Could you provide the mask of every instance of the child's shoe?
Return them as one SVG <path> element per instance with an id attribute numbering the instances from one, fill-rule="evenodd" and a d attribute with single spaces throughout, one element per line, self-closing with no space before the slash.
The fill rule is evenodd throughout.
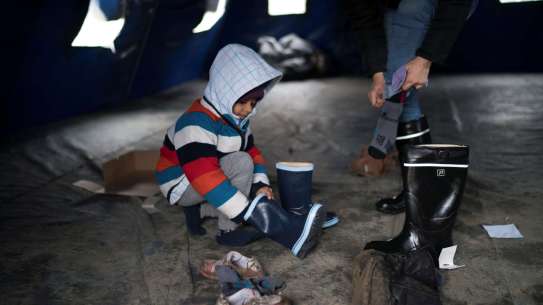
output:
<path id="1" fill-rule="evenodd" d="M 398 155 L 396 151 L 390 152 L 392 153 L 386 155 L 384 159 L 377 159 L 371 156 L 368 152 L 368 146 L 363 146 L 360 153 L 360 156 L 351 163 L 351 171 L 355 174 L 361 176 L 379 176 L 383 175 L 386 171 L 392 169 L 398 165 Z"/>
<path id="2" fill-rule="evenodd" d="M 245 288 L 228 297 L 221 293 L 215 305 L 292 305 L 291 301 L 287 298 L 283 296 L 279 295 L 269 295 L 261 296 L 257 290 L 253 289 Z"/>
<path id="3" fill-rule="evenodd" d="M 238 273 L 241 277 L 245 279 L 250 278 L 260 278 L 264 276 L 264 272 L 260 263 L 253 257 L 249 258 L 244 256 L 238 252 L 234 251 L 229 251 L 223 258 L 219 260 L 204 260 L 200 267 L 200 274 L 205 277 L 211 279 L 217 279 L 217 276 L 215 268 L 218 266 L 228 266 Z"/>
<path id="4" fill-rule="evenodd" d="M 206 231 L 201 225 L 202 221 L 200 213 L 200 203 L 192 206 L 182 207 L 185 215 L 185 222 L 189 233 L 193 235 L 205 235 Z"/>

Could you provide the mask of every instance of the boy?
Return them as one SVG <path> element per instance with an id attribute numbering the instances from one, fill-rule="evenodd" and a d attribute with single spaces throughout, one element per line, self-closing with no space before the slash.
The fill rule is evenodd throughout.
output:
<path id="1" fill-rule="evenodd" d="M 304 257 L 318 242 L 325 212 L 321 205 L 316 203 L 308 215 L 302 216 L 290 214 L 273 201 L 273 193 L 264 166 L 264 159 L 254 144 L 254 139 L 249 126 L 249 119 L 255 112 L 255 106 L 272 88 L 282 77 L 281 73 L 269 65 L 251 49 L 237 44 L 230 44 L 221 49 L 217 55 L 210 69 L 210 79 L 205 89 L 203 97 L 194 101 L 191 107 L 168 129 L 161 152 L 161 157 L 157 165 L 157 178 L 162 192 L 171 204 L 179 204 L 185 207 L 188 229 L 198 233 L 200 217 L 200 203 L 206 202 L 218 210 L 222 216 L 236 224 L 248 223 L 264 236 L 268 237 L 290 249 L 295 256 Z"/>

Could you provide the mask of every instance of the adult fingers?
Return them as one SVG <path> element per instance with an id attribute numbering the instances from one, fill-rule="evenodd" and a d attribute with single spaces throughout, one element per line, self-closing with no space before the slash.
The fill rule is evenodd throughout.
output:
<path id="1" fill-rule="evenodd" d="M 376 100 L 376 102 L 374 106 L 376 108 L 381 108 L 384 104 L 384 99 L 380 97 L 379 96 Z"/>
<path id="2" fill-rule="evenodd" d="M 368 95 L 368 99 L 371 105 L 373 106 L 375 102 L 375 96 L 373 91 L 369 91 L 367 97 Z"/>
<path id="3" fill-rule="evenodd" d="M 376 108 L 380 108 L 384 103 L 384 99 L 383 99 L 381 94 L 379 94 L 376 90 L 372 90 L 368 95 L 371 105 Z"/>
<path id="4" fill-rule="evenodd" d="M 414 84 L 415 86 L 415 82 L 414 82 L 410 80 L 406 80 L 402 86 L 402 91 L 408 91 Z"/>

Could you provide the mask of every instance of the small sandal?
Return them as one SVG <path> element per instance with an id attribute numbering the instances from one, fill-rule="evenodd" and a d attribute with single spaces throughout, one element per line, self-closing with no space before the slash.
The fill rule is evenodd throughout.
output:
<path id="1" fill-rule="evenodd" d="M 217 275 L 215 271 L 215 263 L 219 262 L 220 261 L 212 260 L 204 260 L 200 266 L 199 271 L 200 274 L 206 278 L 215 280 L 217 279 Z"/>
<path id="2" fill-rule="evenodd" d="M 204 260 L 200 267 L 200 274 L 205 277 L 209 279 L 217 280 L 217 275 L 214 267 L 221 265 L 230 267 L 236 271 L 241 277 L 245 279 L 252 278 L 260 278 L 264 276 L 264 272 L 260 263 L 253 257 L 249 258 L 244 256 L 240 253 L 235 251 L 229 251 L 223 258 L 219 260 Z"/>
<path id="3" fill-rule="evenodd" d="M 291 305 L 292 303 L 289 299 L 281 295 L 269 295 L 261 296 L 256 290 L 250 289 L 243 289 L 234 295 L 227 297 L 221 293 L 215 305 L 230 305 L 234 304 L 253 305 Z M 229 303 L 229 298 L 233 300 Z"/>

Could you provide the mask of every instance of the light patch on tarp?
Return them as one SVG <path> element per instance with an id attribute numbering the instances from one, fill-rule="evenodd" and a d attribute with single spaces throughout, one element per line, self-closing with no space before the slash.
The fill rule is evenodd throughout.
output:
<path id="1" fill-rule="evenodd" d="M 114 41 L 118 36 L 124 26 L 125 20 L 123 17 L 116 20 L 108 21 L 104 13 L 99 6 L 98 0 L 91 0 L 89 6 L 88 12 L 83 24 L 78 34 L 72 43 L 72 47 L 102 47 L 111 49 L 114 54 L 115 51 Z"/>
<path id="2" fill-rule="evenodd" d="M 286 15 L 299 14 L 306 14 L 306 6 L 307 0 L 268 0 L 268 14 L 272 16 Z"/>
<path id="3" fill-rule="evenodd" d="M 208 1 L 207 10 L 204 14 L 200 23 L 191 31 L 194 33 L 198 33 L 210 30 L 219 20 L 224 14 L 226 5 L 226 0 L 212 0 Z"/>

